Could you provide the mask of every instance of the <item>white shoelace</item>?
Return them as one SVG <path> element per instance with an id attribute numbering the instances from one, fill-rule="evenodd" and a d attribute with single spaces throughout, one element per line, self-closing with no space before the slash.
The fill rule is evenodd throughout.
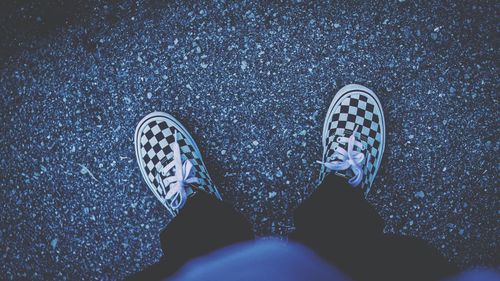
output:
<path id="1" fill-rule="evenodd" d="M 171 146 L 173 153 L 173 159 L 170 163 L 163 167 L 157 175 L 157 179 L 166 196 L 166 200 L 170 200 L 170 206 L 173 210 L 177 210 L 183 207 L 187 199 L 187 194 L 184 186 L 187 184 L 199 183 L 199 179 L 193 175 L 193 163 L 188 159 L 182 163 L 182 160 L 179 145 L 177 141 L 177 131 L 174 132 L 175 141 Z M 172 168 L 175 168 L 173 176 L 168 177 L 165 179 L 170 187 L 169 191 L 166 192 L 166 188 L 164 183 L 160 176 L 160 174 L 165 177 Z"/>
<path id="2" fill-rule="evenodd" d="M 333 155 L 333 159 L 338 159 L 330 162 L 326 162 L 318 161 L 316 162 L 323 165 L 328 169 L 334 171 L 341 171 L 346 170 L 350 168 L 353 172 L 354 176 L 348 180 L 349 184 L 354 187 L 359 185 L 363 178 L 363 166 L 365 155 L 361 152 L 354 150 L 355 146 L 363 150 L 363 144 L 355 139 L 355 134 L 357 131 L 358 127 L 357 125 L 352 134 L 349 138 L 345 137 L 338 137 L 337 141 L 343 144 L 347 143 L 347 151 L 343 148 L 339 146 L 336 149 Z"/>

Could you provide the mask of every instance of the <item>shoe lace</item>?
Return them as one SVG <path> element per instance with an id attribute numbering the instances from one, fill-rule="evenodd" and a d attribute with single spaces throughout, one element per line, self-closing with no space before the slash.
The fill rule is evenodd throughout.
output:
<path id="1" fill-rule="evenodd" d="M 171 200 L 169 204 L 172 209 L 175 210 L 182 208 L 187 200 L 187 193 L 185 189 L 185 184 L 190 184 L 199 183 L 199 179 L 194 176 L 192 163 L 189 159 L 183 162 L 181 157 L 180 148 L 177 139 L 177 131 L 174 132 L 175 141 L 170 145 L 173 152 L 173 160 L 161 169 L 157 175 L 157 179 L 161 188 L 163 189 L 164 194 L 166 193 L 166 200 Z M 168 177 L 167 178 L 168 172 L 175 168 L 173 175 Z M 166 191 L 166 187 L 164 182 L 165 180 L 170 188 L 167 193 Z M 161 179 L 160 174 L 164 177 L 167 177 L 163 180 Z"/>
<path id="2" fill-rule="evenodd" d="M 363 145 L 360 141 L 356 140 L 355 133 L 359 127 L 357 125 L 353 132 L 349 138 L 345 137 L 339 137 L 337 141 L 342 144 L 347 144 L 347 150 L 340 146 L 337 147 L 334 153 L 332 158 L 337 160 L 335 160 L 328 162 L 317 161 L 317 163 L 324 165 L 328 169 L 334 171 L 341 171 L 346 170 L 350 168 L 354 174 L 354 176 L 348 180 L 349 184 L 354 187 L 359 185 L 363 178 L 363 165 L 365 158 L 365 153 L 354 150 L 356 146 L 362 150 L 365 149 Z"/>

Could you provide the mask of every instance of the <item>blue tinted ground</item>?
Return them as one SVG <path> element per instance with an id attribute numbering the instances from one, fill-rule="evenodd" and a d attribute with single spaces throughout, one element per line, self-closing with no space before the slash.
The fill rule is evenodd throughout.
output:
<path id="1" fill-rule="evenodd" d="M 379 95 L 385 109 L 388 134 L 383 166 L 368 198 L 387 222 L 386 232 L 417 236 L 428 240 L 458 266 L 498 265 L 499 172 L 498 81 L 498 3 L 485 1 L 449 1 L 431 4 L 427 1 L 370 1 L 366 3 L 247 1 L 235 5 L 224 1 L 201 4 L 184 2 L 140 1 L 125 4 L 118 1 L 53 2 L 8 4 L 2 13 L 0 100 L 0 184 L 1 188 L 0 279 L 119 279 L 157 261 L 161 254 L 157 235 L 171 218 L 144 184 L 135 162 L 133 135 L 136 124 L 145 114 L 158 109 L 172 114 L 185 123 L 195 137 L 224 199 L 231 202 L 251 221 L 258 235 L 284 236 L 293 229 L 291 218 L 293 210 L 314 190 L 322 151 L 320 141 L 323 118 L 334 93 L 349 82 L 367 85 Z"/>

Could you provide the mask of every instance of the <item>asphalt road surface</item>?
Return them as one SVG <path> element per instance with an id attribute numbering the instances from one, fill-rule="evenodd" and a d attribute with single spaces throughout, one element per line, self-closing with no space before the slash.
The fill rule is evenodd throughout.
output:
<path id="1" fill-rule="evenodd" d="M 343 3 L 312 1 L 245 1 L 236 5 L 222 1 L 204 4 L 184 3 L 97 1 L 48 5 L 27 2 L 23 4 L 12 4 L 2 12 L 0 99 L 0 198 L 1 202 L 0 279 L 120 279 L 145 267 L 160 258 L 158 233 L 172 219 L 148 189 L 136 164 L 133 142 L 134 127 L 143 116 L 155 110 L 169 112 L 184 123 L 198 142 L 208 167 L 225 200 L 233 203 L 252 223 L 258 236 L 286 236 L 293 228 L 291 217 L 294 209 L 314 190 L 320 169 L 322 123 L 332 97 L 344 84 L 360 83 L 376 91 L 384 107 L 388 134 L 383 164 L 368 199 L 387 221 L 386 232 L 422 237 L 459 266 L 498 265 L 499 170 L 498 31 L 499 4 L 492 1 L 449 1 L 432 4 L 428 1 L 372 1 Z"/>

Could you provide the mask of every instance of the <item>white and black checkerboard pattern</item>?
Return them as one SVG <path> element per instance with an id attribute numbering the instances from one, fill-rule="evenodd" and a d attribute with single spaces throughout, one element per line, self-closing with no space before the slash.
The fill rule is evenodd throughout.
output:
<path id="1" fill-rule="evenodd" d="M 156 177 L 157 173 L 166 165 L 172 161 L 173 157 L 173 152 L 170 145 L 175 142 L 175 132 L 177 132 L 177 139 L 181 152 L 182 161 L 190 160 L 193 165 L 194 176 L 200 180 L 198 187 L 212 194 L 215 188 L 202 161 L 201 156 L 194 147 L 194 144 L 190 143 L 188 138 L 184 135 L 182 130 L 175 127 L 175 124 L 169 124 L 165 121 L 152 121 L 146 125 L 141 133 L 141 147 L 140 151 L 145 171 L 148 179 L 153 185 L 162 197 L 166 196 L 160 187 Z M 192 192 L 188 188 L 188 196 Z M 166 177 L 161 176 L 164 180 Z"/>
<path id="2" fill-rule="evenodd" d="M 338 146 L 337 137 L 342 136 L 349 137 L 357 125 L 361 137 L 361 142 L 367 145 L 367 153 L 364 155 L 369 158 L 364 168 L 365 176 L 363 180 L 363 188 L 368 192 L 374 180 L 376 168 L 375 164 L 377 159 L 381 157 L 380 152 L 382 136 L 380 121 L 380 117 L 381 113 L 380 109 L 376 107 L 374 103 L 369 102 L 368 98 L 363 95 L 354 93 L 341 101 L 340 106 L 336 107 L 329 124 L 329 136 L 326 141 L 328 149 L 324 157 L 324 161 L 332 160 L 335 146 Z"/>

